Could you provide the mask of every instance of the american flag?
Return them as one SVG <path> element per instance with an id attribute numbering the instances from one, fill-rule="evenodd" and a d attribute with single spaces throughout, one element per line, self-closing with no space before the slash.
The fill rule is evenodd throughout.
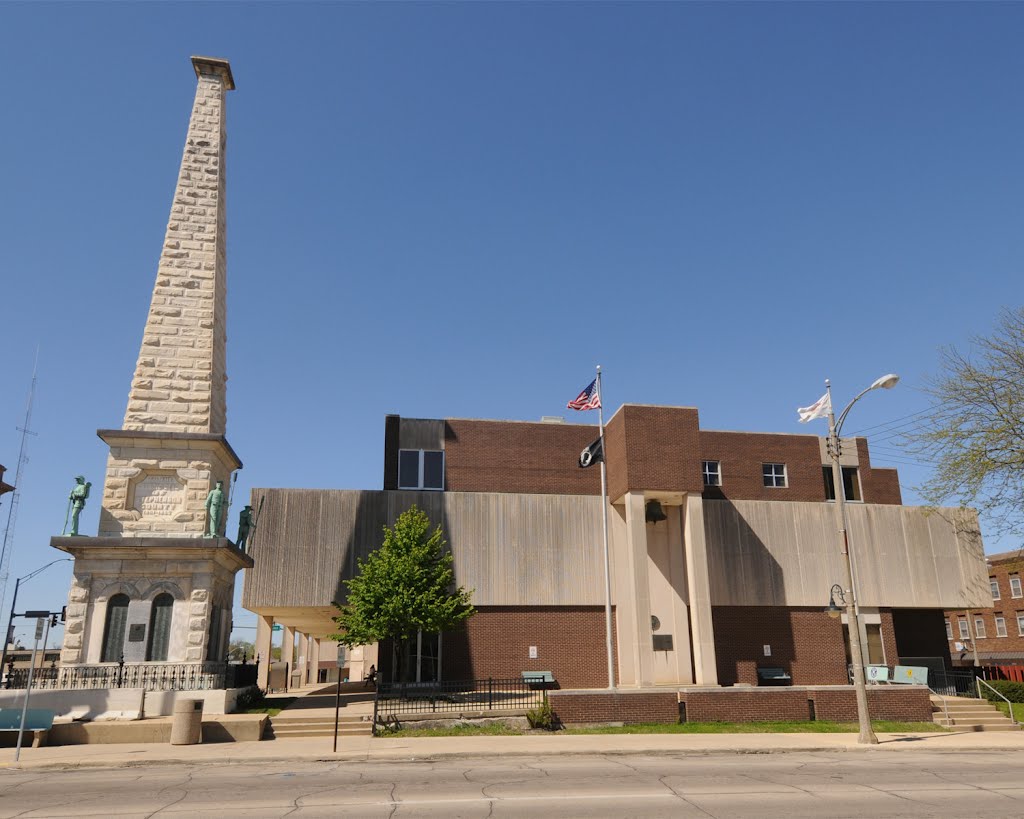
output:
<path id="1" fill-rule="evenodd" d="M 567 408 L 577 410 L 590 410 L 602 407 L 600 395 L 597 389 L 597 382 L 595 378 L 574 400 L 567 403 Z"/>

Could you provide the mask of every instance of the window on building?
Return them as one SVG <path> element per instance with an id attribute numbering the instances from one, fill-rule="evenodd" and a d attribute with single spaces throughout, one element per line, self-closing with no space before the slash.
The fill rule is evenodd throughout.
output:
<path id="1" fill-rule="evenodd" d="M 720 486 L 722 482 L 721 479 L 721 471 L 720 462 L 716 461 L 702 461 L 703 477 L 703 482 L 705 486 Z"/>
<path id="2" fill-rule="evenodd" d="M 1022 594 L 1021 581 L 1019 575 L 1013 574 L 1015 575 L 1010 575 L 1009 581 L 1010 583 L 1011 597 L 1016 598 L 1021 598 Z"/>
<path id="3" fill-rule="evenodd" d="M 782 463 L 763 463 L 763 482 L 765 487 L 779 488 L 783 488 L 787 486 L 786 473 L 786 465 Z"/>
<path id="4" fill-rule="evenodd" d="M 146 657 L 146 661 L 167 661 L 168 653 L 173 605 L 173 596 L 167 593 L 162 593 L 155 598 L 152 603 L 149 626 L 149 634 Z"/>
<path id="5" fill-rule="evenodd" d="M 970 634 L 966 618 L 960 617 L 958 620 L 958 625 L 959 635 L 961 640 L 966 640 L 970 639 Z"/>
<path id="6" fill-rule="evenodd" d="M 975 617 L 974 623 L 975 637 L 981 639 L 986 637 L 986 630 L 985 623 L 982 617 Z"/>
<path id="7" fill-rule="evenodd" d="M 995 619 L 996 637 L 1007 637 L 1007 630 L 1004 616 L 996 616 Z"/>
<path id="8" fill-rule="evenodd" d="M 110 598 L 107 604 L 105 627 L 100 662 L 118 662 L 123 652 L 129 603 L 129 597 L 124 594 L 117 594 Z"/>
<path id="9" fill-rule="evenodd" d="M 954 635 L 953 634 L 953 629 L 950 622 L 947 618 L 945 621 L 945 627 L 948 640 L 953 640 Z"/>
<path id="10" fill-rule="evenodd" d="M 1019 636 L 1024 636 L 1024 612 L 1016 612 L 1016 618 Z"/>
<path id="11" fill-rule="evenodd" d="M 857 467 L 841 467 L 844 487 L 844 500 L 857 502 L 862 501 L 858 471 Z M 822 466 L 822 472 L 825 485 L 826 500 L 835 501 L 835 492 L 833 471 L 831 466 Z"/>
<path id="12" fill-rule="evenodd" d="M 417 489 L 444 490 L 444 452 L 431 450 L 399 450 L 399 489 Z"/>
<path id="13" fill-rule="evenodd" d="M 999 586 L 996 578 L 990 576 L 990 586 L 993 600 L 1000 600 L 1000 595 Z"/>

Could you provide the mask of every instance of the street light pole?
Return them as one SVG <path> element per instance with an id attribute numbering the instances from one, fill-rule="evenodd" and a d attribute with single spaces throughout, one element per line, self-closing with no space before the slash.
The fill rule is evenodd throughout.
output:
<path id="1" fill-rule="evenodd" d="M 889 389 L 897 383 L 899 377 L 891 374 L 878 379 L 869 387 L 857 395 L 842 412 L 837 422 L 831 403 L 831 386 L 826 380 L 829 399 L 828 426 L 828 450 L 831 457 L 835 500 L 835 515 L 844 567 L 846 586 L 849 593 L 845 596 L 847 619 L 859 723 L 859 742 L 863 744 L 877 744 L 878 740 L 871 727 L 867 699 L 862 648 L 860 638 L 860 621 L 854 583 L 845 509 L 845 490 L 840 462 L 841 452 L 839 435 L 844 421 L 853 405 L 866 393 L 877 388 Z"/>
<path id="2" fill-rule="evenodd" d="M 12 627 L 19 587 L 22 582 L 31 579 L 46 569 L 55 564 L 61 562 L 69 562 L 73 558 L 62 558 L 50 562 L 21 578 L 17 578 L 15 584 L 7 627 L 4 637 L 2 651 L 0 651 L 0 677 L 2 677 L 4 665 L 6 661 L 7 653 L 8 640 L 11 634 L 11 627 Z"/>

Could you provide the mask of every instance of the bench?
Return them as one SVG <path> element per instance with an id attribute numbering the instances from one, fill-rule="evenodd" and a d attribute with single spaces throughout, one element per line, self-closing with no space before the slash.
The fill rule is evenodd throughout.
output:
<path id="1" fill-rule="evenodd" d="M 521 676 L 524 681 L 529 684 L 531 688 L 538 686 L 546 688 L 555 684 L 555 680 L 552 671 L 522 671 Z"/>
<path id="2" fill-rule="evenodd" d="M 782 667 L 757 667 L 757 673 L 759 685 L 771 686 L 774 685 L 789 685 L 793 678 Z"/>
<path id="3" fill-rule="evenodd" d="M 25 737 L 24 744 L 28 744 L 26 740 L 31 739 L 31 747 L 41 747 L 46 745 L 49 731 L 52 727 L 55 714 L 54 710 L 28 708 L 25 714 Z M 4 738 L 12 745 L 16 744 L 16 739 L 10 742 L 12 733 L 16 736 L 21 724 L 22 712 L 20 708 L 0 709 L 0 734 L 6 734 Z"/>

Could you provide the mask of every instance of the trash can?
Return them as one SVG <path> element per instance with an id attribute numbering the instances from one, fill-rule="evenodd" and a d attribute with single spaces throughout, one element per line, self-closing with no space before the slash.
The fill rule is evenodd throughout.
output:
<path id="1" fill-rule="evenodd" d="M 201 743 L 202 725 L 203 699 L 177 699 L 174 705 L 170 741 L 171 745 L 187 745 Z"/>

